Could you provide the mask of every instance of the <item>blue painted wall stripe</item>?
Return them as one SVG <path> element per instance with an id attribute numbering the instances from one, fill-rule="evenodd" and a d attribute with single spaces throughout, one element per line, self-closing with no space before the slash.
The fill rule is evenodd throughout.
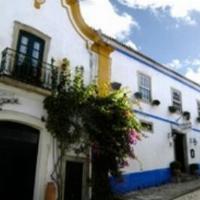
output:
<path id="1" fill-rule="evenodd" d="M 144 64 L 149 67 L 154 69 L 159 72 L 173 79 L 174 80 L 175 80 L 180 83 L 181 83 L 186 86 L 200 93 L 200 89 L 198 89 L 185 82 L 181 80 L 180 80 L 174 76 L 169 74 L 165 72 L 160 69 L 159 69 L 152 64 L 150 64 L 130 54 L 118 48 L 116 50 L 121 53 L 138 61 Z M 181 75 L 180 77 L 182 78 Z"/>
<path id="2" fill-rule="evenodd" d="M 192 128 L 192 130 L 196 132 L 200 132 L 200 130 L 195 128 Z"/>
<path id="3" fill-rule="evenodd" d="M 126 174 L 122 176 L 122 180 L 119 180 L 112 177 L 110 181 L 111 183 L 112 188 L 115 193 L 120 194 L 126 193 L 132 191 L 149 187 L 156 186 L 166 183 L 167 183 L 170 181 L 171 177 L 170 169 L 169 168 L 165 168 L 163 169 L 159 169 L 141 172 L 133 173 Z"/>
<path id="4" fill-rule="evenodd" d="M 139 114 L 147 116 L 158 120 L 166 122 L 171 124 L 178 125 L 178 123 L 174 121 L 166 119 L 167 118 L 162 118 L 162 117 L 150 114 L 142 111 L 136 110 L 134 108 L 134 112 Z"/>
<path id="5" fill-rule="evenodd" d="M 177 125 L 180 125 L 176 122 L 162 117 L 150 114 L 151 113 L 148 113 L 134 109 L 133 111 L 138 114 L 139 114 L 150 117 L 151 118 L 161 121 L 171 124 L 179 126 Z M 200 129 L 192 128 L 193 131 L 198 132 L 200 133 Z"/>

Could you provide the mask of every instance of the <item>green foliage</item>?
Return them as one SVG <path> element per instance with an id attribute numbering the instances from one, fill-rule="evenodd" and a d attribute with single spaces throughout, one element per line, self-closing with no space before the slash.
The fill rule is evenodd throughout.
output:
<path id="1" fill-rule="evenodd" d="M 71 74 L 69 68 L 69 62 L 65 61 L 62 65 L 60 75 L 57 69 L 53 68 L 52 71 L 52 95 L 48 96 L 44 101 L 44 108 L 47 110 L 48 116 L 46 125 L 51 134 L 62 144 L 62 148 L 67 149 L 71 147 L 74 143 L 78 143 L 83 135 L 84 131 L 81 112 L 82 112 L 85 101 L 87 101 L 88 96 L 94 92 L 94 86 L 92 85 L 85 87 L 83 83 L 83 67 L 77 67 L 73 79 L 71 78 Z"/>
<path id="2" fill-rule="evenodd" d="M 112 91 L 106 96 L 98 96 L 97 87 L 95 84 L 84 85 L 83 76 L 84 74 L 83 67 L 77 67 L 73 77 L 70 72 L 69 65 L 69 61 L 64 60 L 60 73 L 54 66 L 52 69 L 52 94 L 44 100 L 44 106 L 47 111 L 48 115 L 46 126 L 52 135 L 60 142 L 60 146 L 63 153 L 68 149 L 72 148 L 76 144 L 76 152 L 88 151 L 89 146 L 92 150 L 93 178 L 93 200 L 104 199 L 114 199 L 109 184 L 109 173 L 115 176 L 120 176 L 120 168 L 125 163 L 128 156 L 134 157 L 132 146 L 133 142 L 130 138 L 131 137 L 130 133 L 136 133 L 133 131 L 139 131 L 140 126 L 132 111 L 132 106 L 127 98 L 125 90 Z"/>
<path id="3" fill-rule="evenodd" d="M 129 137 L 129 133 L 132 128 L 139 130 L 139 125 L 135 118 L 130 106 L 127 98 L 123 90 L 117 90 L 119 91 L 114 91 L 104 97 L 96 96 L 91 98 L 86 102 L 85 109 L 88 112 L 84 112 L 84 125 L 89 135 L 90 140 L 93 145 L 93 148 L 96 153 L 96 156 L 102 157 L 106 160 L 104 163 L 107 167 L 109 171 L 112 175 L 117 176 L 120 174 L 119 167 L 120 164 L 123 164 L 127 156 L 134 156 L 130 143 Z"/>
<path id="4" fill-rule="evenodd" d="M 178 161 L 174 161 L 170 163 L 170 169 L 172 170 L 181 169 L 181 167 L 182 167 L 180 162 Z"/>

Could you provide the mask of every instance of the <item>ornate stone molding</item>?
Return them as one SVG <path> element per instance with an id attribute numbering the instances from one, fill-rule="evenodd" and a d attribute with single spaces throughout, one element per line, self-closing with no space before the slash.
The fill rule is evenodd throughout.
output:
<path id="1" fill-rule="evenodd" d="M 19 102 L 18 98 L 16 98 L 14 93 L 9 92 L 5 90 L 0 90 L 0 110 L 2 110 L 2 106 L 5 104 L 19 104 Z"/>
<path id="2" fill-rule="evenodd" d="M 41 5 L 45 3 L 46 0 L 34 0 L 34 7 L 38 9 L 40 9 Z"/>
<path id="3" fill-rule="evenodd" d="M 92 51 L 98 54 L 98 81 L 99 94 L 103 96 L 107 94 L 110 89 L 110 83 L 111 59 L 110 54 L 114 51 L 113 47 L 103 40 L 101 33 L 95 30 L 86 24 L 81 14 L 79 2 L 78 0 L 61 0 L 62 4 L 68 11 L 69 17 L 75 29 L 85 40 L 86 42 L 91 41 L 91 45 L 88 48 Z M 41 4 L 45 3 L 46 0 L 34 0 L 35 2 L 35 7 L 39 9 L 41 5 Z"/>

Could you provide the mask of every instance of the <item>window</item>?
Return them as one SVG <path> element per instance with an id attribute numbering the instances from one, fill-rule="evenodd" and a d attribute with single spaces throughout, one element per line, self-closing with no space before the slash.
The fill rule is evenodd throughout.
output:
<path id="1" fill-rule="evenodd" d="M 17 47 L 17 52 L 19 52 L 20 53 L 19 60 L 18 60 L 20 65 L 23 61 L 25 57 L 25 55 L 29 57 L 31 62 L 31 65 L 35 67 L 37 67 L 40 61 L 41 62 L 43 60 L 44 44 L 44 40 L 30 33 L 21 30 L 19 33 L 19 35 Z"/>
<path id="2" fill-rule="evenodd" d="M 42 60 L 46 62 L 47 62 L 48 54 L 50 46 L 51 37 L 50 37 L 44 33 L 39 30 L 34 28 L 34 27 L 29 26 L 18 21 L 14 21 L 13 34 L 13 39 L 11 48 L 16 50 L 18 47 L 18 46 L 20 35 L 23 31 L 26 35 L 26 32 L 29 36 L 27 37 L 30 38 L 31 36 L 35 37 L 39 39 L 40 42 L 42 39 L 44 44 L 43 51 L 41 47 L 40 47 L 43 52 L 44 53 L 40 52 L 44 55 L 41 56 L 43 57 Z M 25 44 L 28 44 L 26 43 L 28 42 L 24 41 Z M 36 47 L 37 49 L 37 44 Z"/>
<path id="3" fill-rule="evenodd" d="M 200 101 L 197 101 L 197 107 L 198 117 L 200 117 Z"/>
<path id="4" fill-rule="evenodd" d="M 144 131 L 149 132 L 153 132 L 153 124 L 151 122 L 141 121 L 140 120 L 141 125 L 141 129 Z"/>
<path id="5" fill-rule="evenodd" d="M 151 81 L 150 77 L 144 74 L 140 73 L 138 73 L 138 77 L 139 91 L 141 93 L 141 97 L 144 102 L 151 102 Z"/>
<path id="6" fill-rule="evenodd" d="M 20 29 L 19 33 L 16 52 L 15 71 L 16 72 L 14 72 L 17 77 L 22 79 L 26 78 L 28 80 L 40 81 L 42 62 L 43 60 L 44 48 L 45 44 L 44 40 L 35 35 Z"/>
<path id="7" fill-rule="evenodd" d="M 177 111 L 182 112 L 182 101 L 181 92 L 177 90 L 173 89 L 172 90 L 172 104 L 176 109 Z"/>

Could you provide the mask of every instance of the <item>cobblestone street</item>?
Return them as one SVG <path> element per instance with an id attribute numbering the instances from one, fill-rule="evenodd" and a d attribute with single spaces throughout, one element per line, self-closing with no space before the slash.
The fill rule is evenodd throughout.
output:
<path id="1" fill-rule="evenodd" d="M 146 189 L 130 193 L 126 195 L 125 196 L 125 200 L 200 200 L 200 180 L 199 178 L 191 181 L 179 183 L 172 183 L 164 185 L 159 187 L 155 187 L 148 189 Z"/>
<path id="2" fill-rule="evenodd" d="M 198 190 L 196 190 L 192 192 L 178 198 L 174 199 L 175 200 L 200 200 L 200 189 Z"/>

